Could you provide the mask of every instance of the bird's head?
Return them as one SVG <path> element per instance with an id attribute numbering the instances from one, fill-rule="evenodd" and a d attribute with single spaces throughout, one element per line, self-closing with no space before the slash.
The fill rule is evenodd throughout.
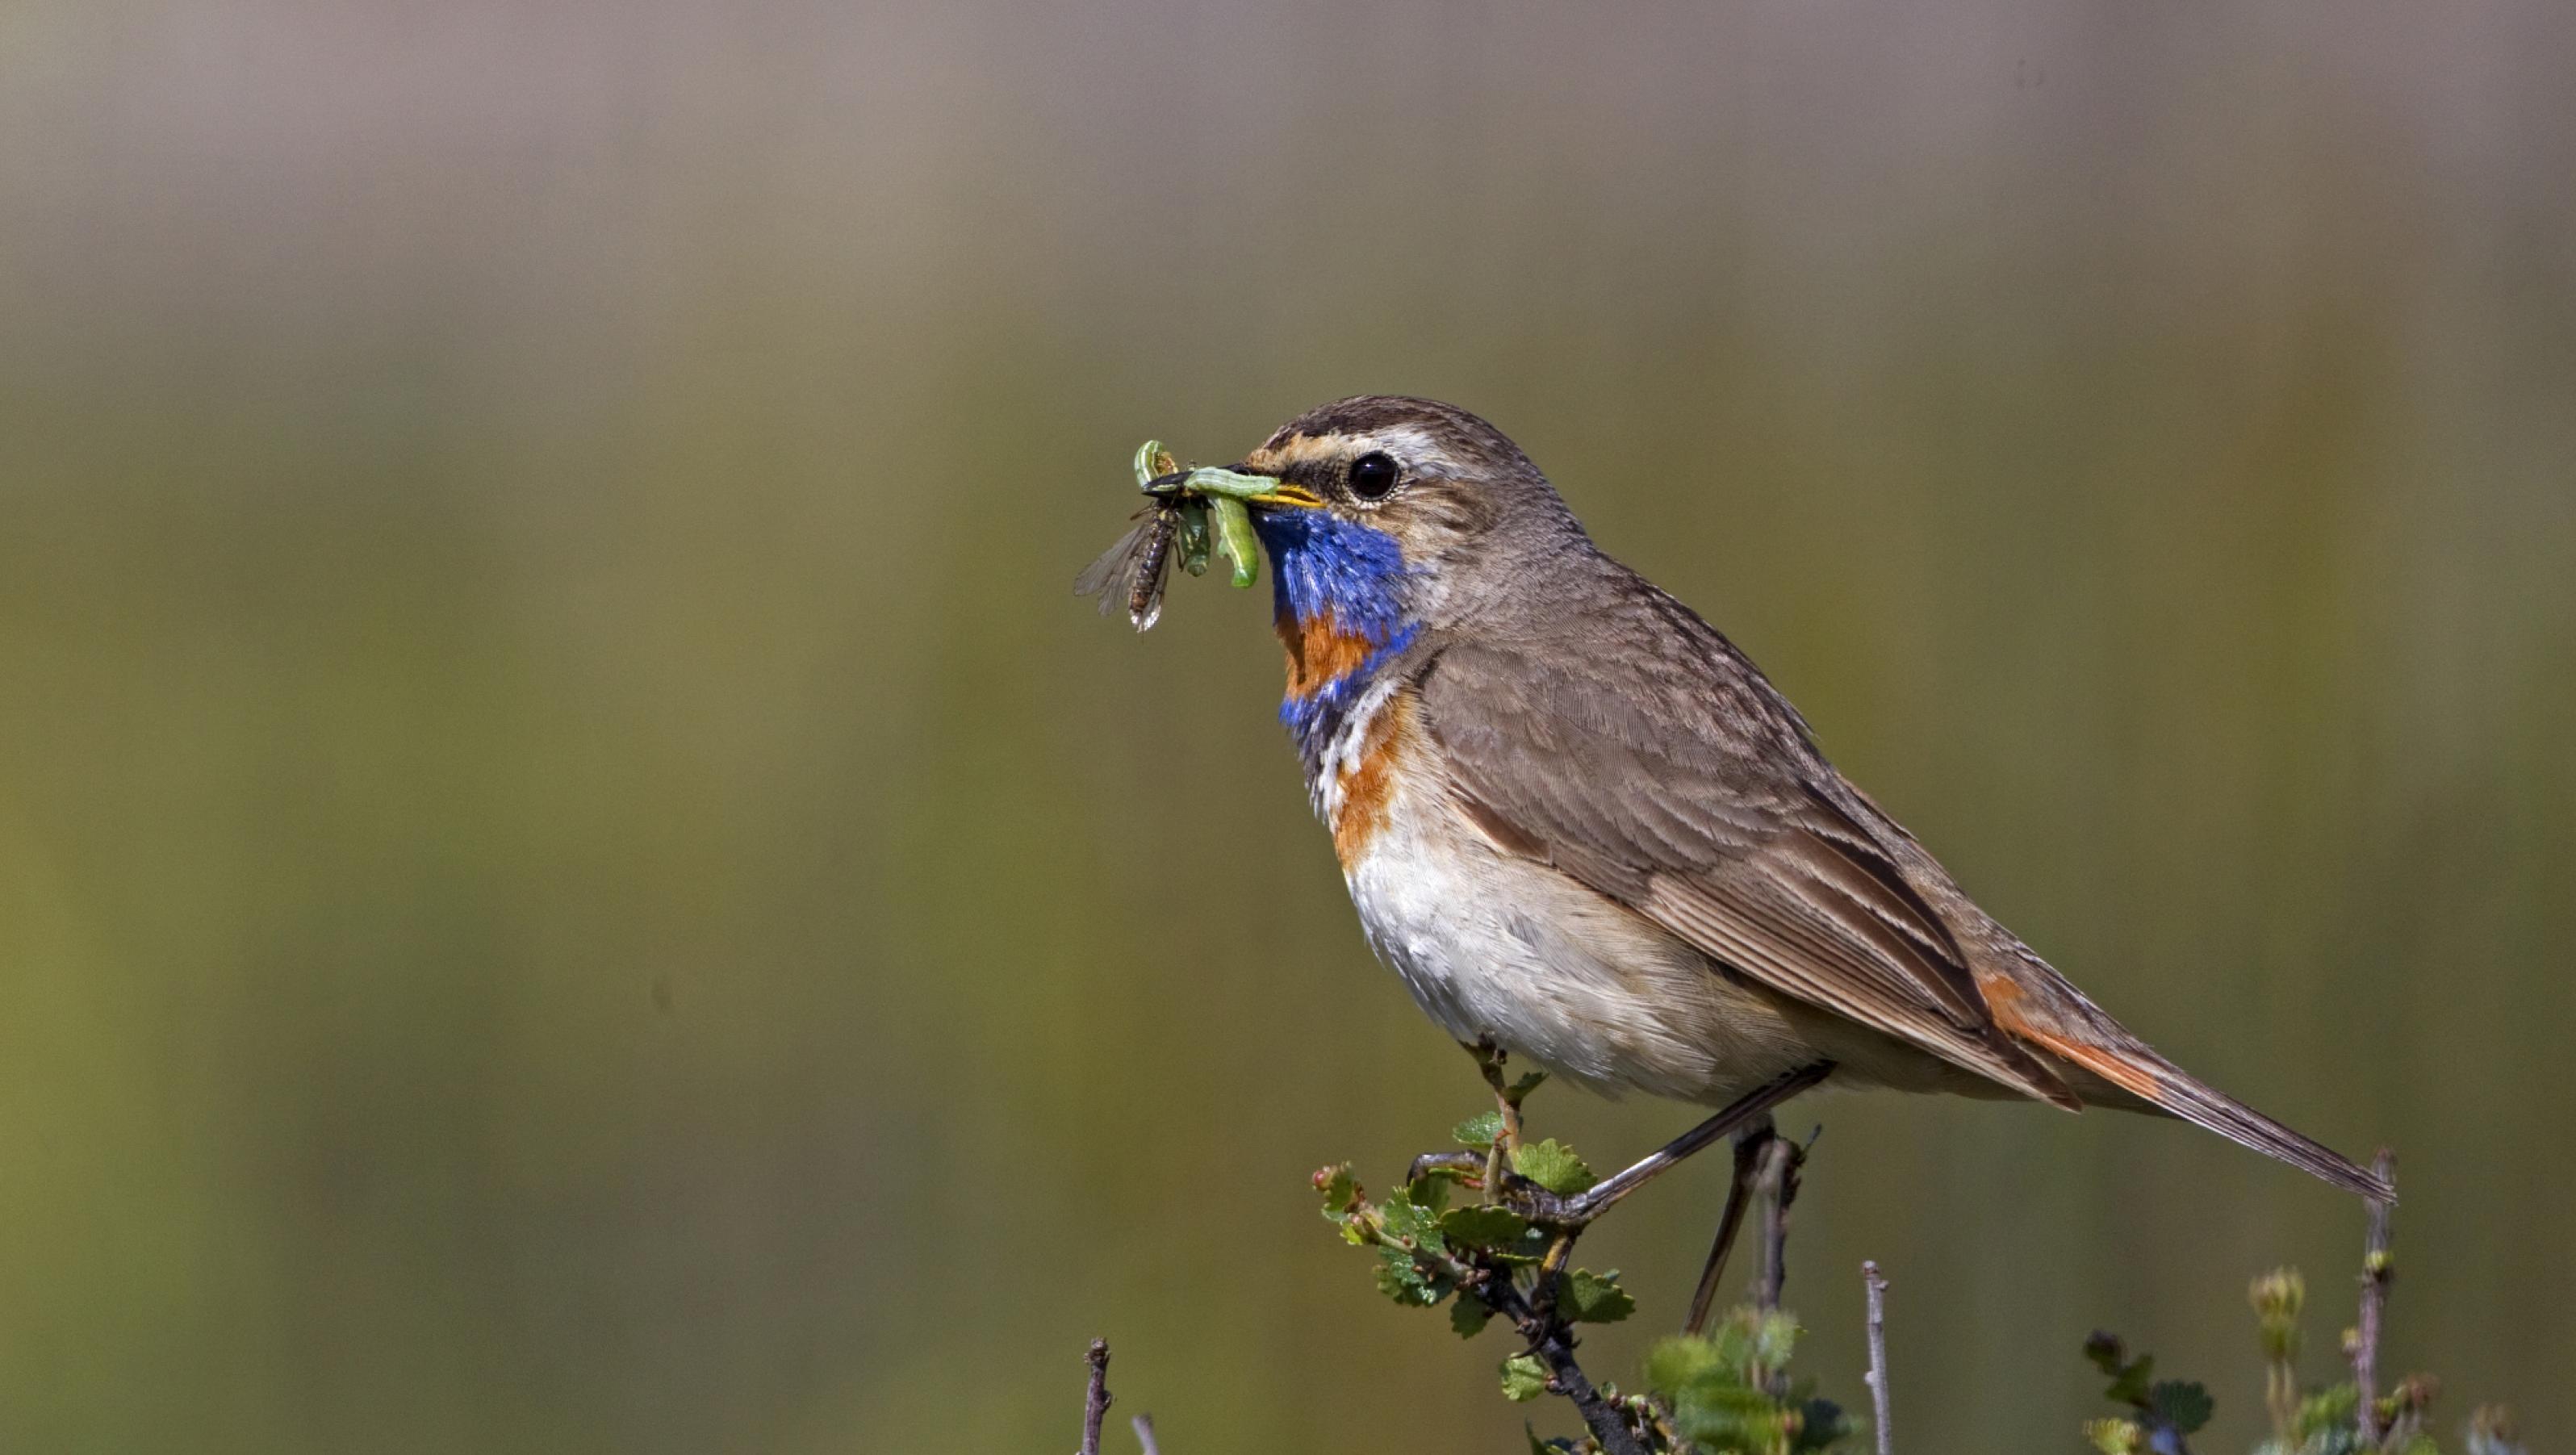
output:
<path id="1" fill-rule="evenodd" d="M 1560 498 L 1527 457 L 1492 425 L 1464 410 L 1425 399 L 1365 395 L 1318 407 L 1286 423 L 1235 468 L 1241 475 L 1274 482 L 1246 499 L 1273 566 L 1281 630 L 1330 617 L 1341 630 L 1382 642 L 1414 627 L 1446 627 L 1528 592 L 1542 581 L 1545 568 L 1584 537 Z"/>

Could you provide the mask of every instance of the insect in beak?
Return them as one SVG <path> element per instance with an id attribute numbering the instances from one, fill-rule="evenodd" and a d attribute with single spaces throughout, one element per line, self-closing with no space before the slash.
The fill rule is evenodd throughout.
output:
<path id="1" fill-rule="evenodd" d="M 1076 579 L 1076 594 L 1099 596 L 1104 614 L 1114 599 L 1111 583 L 1124 580 L 1131 624 L 1143 632 L 1158 618 L 1162 596 L 1174 561 L 1192 575 L 1204 574 L 1215 552 L 1221 549 L 1230 561 L 1232 585 L 1244 589 L 1257 581 L 1261 550 L 1250 517 L 1250 508 L 1318 508 L 1324 502 L 1305 488 L 1271 477 L 1219 467 L 1181 468 L 1160 442 L 1149 440 L 1135 454 L 1134 471 L 1138 487 L 1151 501 L 1128 532 Z"/>
<path id="2" fill-rule="evenodd" d="M 1183 472 L 1165 472 L 1141 483 L 1149 493 L 1185 498 L 1195 503 L 1203 503 L 1217 543 L 1232 561 L 1232 583 L 1239 588 L 1250 587 L 1258 577 L 1259 549 L 1247 507 L 1280 508 L 1310 508 L 1322 505 L 1320 499 L 1307 490 L 1271 476 L 1256 475 L 1219 467 L 1200 467 Z"/>
<path id="3" fill-rule="evenodd" d="M 1257 475 L 1219 467 L 1199 467 L 1191 470 L 1163 473 L 1141 483 L 1148 493 L 1190 493 L 1209 500 L 1230 499 L 1265 508 L 1318 508 L 1324 501 L 1306 488 L 1272 476 Z"/>

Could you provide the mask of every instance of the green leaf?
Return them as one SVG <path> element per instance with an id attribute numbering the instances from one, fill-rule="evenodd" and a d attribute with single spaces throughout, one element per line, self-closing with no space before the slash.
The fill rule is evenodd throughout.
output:
<path id="1" fill-rule="evenodd" d="M 1455 1282 L 1446 1269 L 1436 1266 L 1427 1266 L 1417 1257 L 1399 1248 L 1387 1247 L 1380 1250 L 1381 1262 L 1376 1274 L 1377 1286 L 1381 1292 L 1399 1304 L 1422 1307 L 1434 1306 L 1455 1290 Z"/>
<path id="2" fill-rule="evenodd" d="M 1525 1429 L 1530 1455 L 1573 1455 L 1579 1448 L 1574 1441 L 1561 1437 L 1556 1437 L 1543 1440 L 1535 1434 L 1534 1428 L 1525 1421 Z"/>
<path id="3" fill-rule="evenodd" d="M 1683 1392 L 1672 1412 L 1673 1427 L 1684 1437 L 1705 1448 L 1720 1451 L 1771 1451 L 1784 1444 L 1790 1417 L 1765 1391 L 1746 1388 L 1740 1384 L 1705 1381 Z"/>
<path id="4" fill-rule="evenodd" d="M 1439 1231 L 1438 1214 L 1415 1201 L 1410 1188 L 1396 1190 L 1379 1208 L 1387 1237 L 1437 1251 L 1446 1250 Z"/>
<path id="5" fill-rule="evenodd" d="M 1599 1274 L 1580 1268 L 1560 1281 L 1556 1304 L 1557 1311 L 1568 1320 L 1577 1322 L 1610 1323 L 1624 1320 L 1636 1310 L 1634 1300 L 1618 1283 L 1616 1270 Z"/>
<path id="6" fill-rule="evenodd" d="M 2206 1424 L 2214 1412 L 2214 1402 L 2204 1386 L 2196 1382 L 2167 1380 L 2158 1382 L 2151 1387 L 2145 1406 L 2151 1415 L 2184 1436 L 2194 1433 Z"/>
<path id="7" fill-rule="evenodd" d="M 1485 1249 L 1510 1249 L 1531 1230 L 1527 1221 L 1514 1212 L 1502 1207 L 1468 1206 L 1450 1210 L 1439 1218 L 1439 1230 L 1453 1246 Z"/>
<path id="8" fill-rule="evenodd" d="M 1516 1107 L 1549 1078 L 1549 1073 L 1542 1070 L 1529 1072 L 1518 1078 L 1504 1092 L 1504 1096 Z"/>
<path id="9" fill-rule="evenodd" d="M 1752 1343 L 1747 1355 L 1752 1362 L 1770 1370 L 1783 1369 L 1789 1362 L 1798 1339 L 1803 1332 L 1794 1315 L 1785 1311 L 1774 1311 L 1761 1316 L 1754 1328 Z"/>
<path id="10" fill-rule="evenodd" d="M 2084 1355 L 2108 1378 L 2117 1379 L 2125 1369 L 2126 1357 L 2122 1340 L 2107 1331 L 2096 1330 L 2087 1339 L 2083 1347 Z"/>
<path id="11" fill-rule="evenodd" d="M 1479 1298 L 1462 1295 L 1451 1304 L 1450 1319 L 1452 1330 L 1463 1338 L 1472 1338 L 1483 1329 L 1492 1317 L 1492 1310 Z"/>
<path id="12" fill-rule="evenodd" d="M 1586 1164 L 1568 1147 L 1551 1138 L 1536 1144 L 1523 1144 L 1512 1149 L 1511 1162 L 1515 1172 L 1546 1190 L 1563 1195 L 1577 1194 L 1591 1188 L 1597 1180 Z"/>
<path id="13" fill-rule="evenodd" d="M 2358 1410 L 2359 1398 L 2357 1386 L 2350 1382 L 2343 1382 L 2318 1391 L 2306 1397 L 2297 1409 L 2292 1422 L 2293 1431 L 2303 1440 L 2353 1424 Z"/>
<path id="14" fill-rule="evenodd" d="M 1314 1175 L 1314 1184 L 1322 1195 L 1324 1217 L 1337 1223 L 1346 1221 L 1352 1204 L 1358 1196 L 1359 1190 L 1348 1163 L 1323 1168 Z"/>
<path id="15" fill-rule="evenodd" d="M 2105 1394 L 2106 1398 L 2142 1409 L 2146 1407 L 2151 1386 L 2151 1377 L 2155 1362 L 2153 1356 L 2143 1355 L 2118 1371 Z"/>
<path id="16" fill-rule="evenodd" d="M 1718 1360 L 1730 1370 L 1740 1370 L 1754 1362 L 1754 1348 L 1757 1331 L 1763 1317 L 1759 1309 L 1751 1305 L 1740 1305 L 1728 1311 L 1719 1321 L 1708 1338 Z"/>
<path id="17" fill-rule="evenodd" d="M 1500 1367 L 1501 1389 L 1506 1398 L 1515 1402 L 1526 1402 L 1537 1398 L 1546 1391 L 1547 1375 L 1544 1367 L 1536 1357 L 1526 1352 L 1508 1357 Z"/>
<path id="18" fill-rule="evenodd" d="M 1459 1122 L 1452 1130 L 1452 1138 L 1469 1148 L 1480 1149 L 1490 1148 L 1503 1132 L 1504 1120 L 1500 1110 L 1490 1110 Z"/>
<path id="19" fill-rule="evenodd" d="M 1408 1185 L 1407 1191 L 1409 1198 L 1415 1206 L 1437 1217 L 1446 1206 L 1451 1184 L 1447 1179 L 1435 1174 L 1427 1174 Z"/>
<path id="20" fill-rule="evenodd" d="M 1724 1361 L 1717 1346 L 1709 1339 L 1684 1335 L 1659 1340 L 1650 1350 L 1645 1360 L 1645 1378 L 1650 1390 L 1669 1399 L 1675 1398 L 1685 1388 L 1714 1375 L 1722 1369 Z"/>

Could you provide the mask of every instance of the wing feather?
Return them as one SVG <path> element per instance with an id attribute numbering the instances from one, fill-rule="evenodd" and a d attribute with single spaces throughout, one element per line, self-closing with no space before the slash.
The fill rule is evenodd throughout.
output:
<path id="1" fill-rule="evenodd" d="M 1509 843 L 1643 914 L 1734 972 L 2046 1100 L 2080 1106 L 2066 1084 L 1999 1028 L 1954 935 L 1871 830 L 1865 799 L 1855 812 L 1836 799 L 1841 780 L 1814 750 L 1795 714 L 1713 629 L 1701 640 L 1653 612 L 1620 634 L 1654 648 L 1634 656 L 1575 655 L 1579 672 L 1514 647 L 1460 643 L 1443 650 L 1421 678 L 1423 717 L 1462 805 Z"/>

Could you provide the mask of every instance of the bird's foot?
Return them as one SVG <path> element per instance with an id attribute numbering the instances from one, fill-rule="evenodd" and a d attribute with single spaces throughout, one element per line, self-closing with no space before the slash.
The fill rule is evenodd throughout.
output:
<path id="1" fill-rule="evenodd" d="M 1516 1213 L 1531 1224 L 1557 1231 L 1578 1231 L 1605 1211 L 1608 1204 L 1587 1194 L 1566 1195 L 1552 1191 L 1504 1166 L 1496 1167 L 1483 1150 L 1453 1150 L 1420 1154 L 1408 1165 L 1407 1182 L 1418 1182 L 1426 1177 L 1445 1176 L 1484 1195 L 1482 1201 Z"/>
<path id="2" fill-rule="evenodd" d="M 1409 1166 L 1406 1178 L 1408 1183 L 1417 1182 L 1430 1175 L 1447 1174 L 1468 1185 L 1482 1189 L 1487 1168 L 1487 1158 L 1483 1152 L 1470 1150 L 1452 1150 L 1439 1152 L 1427 1152 L 1416 1157 Z"/>

